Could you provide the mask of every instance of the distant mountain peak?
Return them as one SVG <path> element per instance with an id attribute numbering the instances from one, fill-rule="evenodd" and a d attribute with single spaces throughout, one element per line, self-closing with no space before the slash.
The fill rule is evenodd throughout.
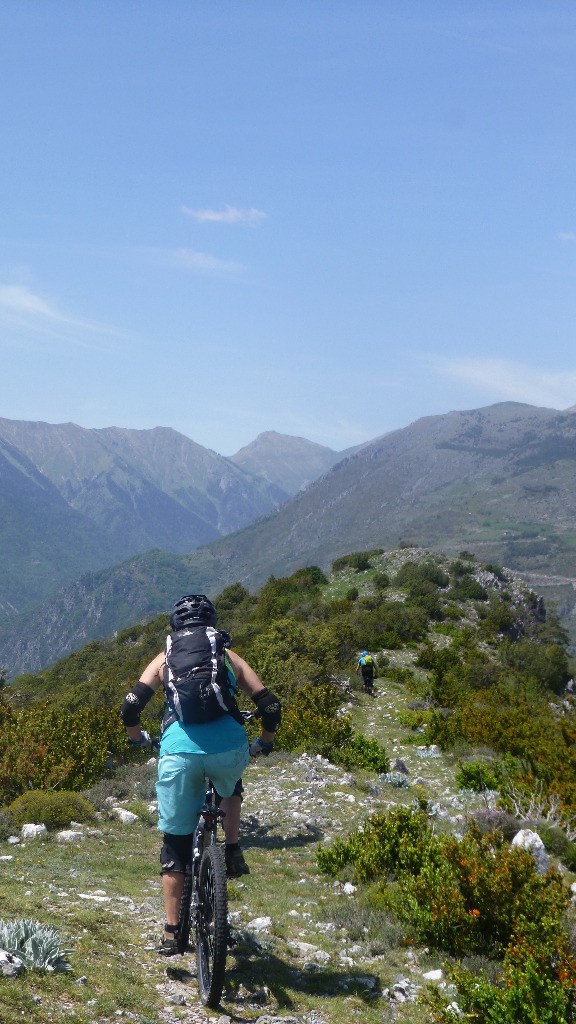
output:
<path id="1" fill-rule="evenodd" d="M 283 434 L 273 430 L 260 433 L 254 440 L 230 457 L 231 461 L 248 472 L 265 479 L 279 487 L 288 495 L 292 496 L 321 476 L 343 458 L 345 453 L 340 453 L 302 437 Z"/>

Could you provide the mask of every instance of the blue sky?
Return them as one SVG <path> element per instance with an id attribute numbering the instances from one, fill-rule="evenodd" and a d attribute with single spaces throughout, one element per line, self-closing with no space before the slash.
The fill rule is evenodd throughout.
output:
<path id="1" fill-rule="evenodd" d="M 172 427 L 219 453 L 230 455 L 265 429 L 303 436 L 339 451 L 430 414 L 512 400 L 562 409 L 576 404 L 575 322 L 576 317 L 576 7 L 567 0 L 92 0 L 3 0 L 0 13 L 0 196 L 0 355 L 2 370 L 2 417 L 95 426 Z"/>

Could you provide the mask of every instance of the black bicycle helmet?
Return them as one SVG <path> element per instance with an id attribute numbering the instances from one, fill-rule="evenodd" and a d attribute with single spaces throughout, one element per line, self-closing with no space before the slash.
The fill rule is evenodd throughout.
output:
<path id="1" fill-rule="evenodd" d="M 170 626 L 173 632 L 192 625 L 205 625 L 216 626 L 217 620 L 216 608 L 204 594 L 197 595 L 185 595 L 174 605 L 170 618 Z"/>

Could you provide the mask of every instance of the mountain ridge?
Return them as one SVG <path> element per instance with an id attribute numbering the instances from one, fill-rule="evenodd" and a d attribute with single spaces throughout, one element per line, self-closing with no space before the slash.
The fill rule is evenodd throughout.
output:
<path id="1" fill-rule="evenodd" d="M 119 427 L 83 428 L 74 423 L 52 424 L 41 421 L 17 421 L 0 418 L 0 478 L 2 482 L 4 514 L 0 523 L 0 617 L 7 621 L 11 616 L 56 593 L 58 587 L 85 573 L 123 562 L 127 557 L 157 548 L 182 554 L 204 545 L 261 517 L 290 498 L 286 490 L 166 426 L 140 430 Z M 310 452 L 310 464 L 318 459 L 313 442 L 299 441 L 301 463 L 307 465 L 307 445 Z M 278 453 L 292 440 L 275 434 Z M 306 478 L 314 474 L 304 469 Z"/>
<path id="2" fill-rule="evenodd" d="M 454 555 L 466 547 L 486 562 L 498 562 L 518 571 L 561 576 L 566 582 L 561 589 L 562 613 L 574 632 L 572 579 L 576 579 L 576 533 L 573 522 L 576 505 L 576 419 L 573 414 L 519 403 L 498 403 L 492 406 L 423 418 L 364 445 L 329 469 L 323 476 L 285 504 L 242 529 L 193 552 L 166 560 L 169 580 L 188 576 L 190 584 L 212 593 L 235 581 L 254 588 L 271 575 L 284 575 L 311 563 L 326 568 L 336 557 L 351 550 L 390 549 L 406 543 Z M 117 629 L 149 613 L 146 585 L 146 555 L 136 563 L 124 562 L 121 571 L 123 600 L 117 602 Z M 103 618 L 110 624 L 113 619 L 114 569 L 99 576 L 95 586 L 81 584 L 91 628 Z M 42 607 L 51 632 L 64 637 L 68 599 L 64 589 L 53 604 Z M 15 631 L 0 635 L 0 665 L 13 655 L 19 624 L 14 622 Z M 166 610 L 175 596 L 160 580 L 156 612 Z M 53 658 L 65 652 L 53 648 Z"/>

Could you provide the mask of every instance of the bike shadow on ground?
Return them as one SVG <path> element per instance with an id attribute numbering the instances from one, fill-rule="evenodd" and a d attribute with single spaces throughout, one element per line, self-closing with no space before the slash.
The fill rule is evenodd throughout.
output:
<path id="1" fill-rule="evenodd" d="M 236 949 L 231 951 L 223 1001 L 232 1020 L 251 1024 L 251 1018 L 234 1015 L 229 1003 L 235 1003 L 239 1014 L 241 1005 L 252 1011 L 258 1001 L 258 994 L 268 990 L 279 1009 L 300 1010 L 292 994 L 299 991 L 303 995 L 316 995 L 326 999 L 354 995 L 368 1005 L 381 996 L 382 979 L 372 972 L 318 965 L 311 960 L 306 963 L 296 960 L 283 959 L 268 948 L 258 948 L 257 943 L 249 950 L 245 949 L 241 941 Z M 267 1004 L 254 1019 L 260 1018 L 263 1012 L 272 1012 Z M 246 996 L 241 990 L 248 990 Z"/>

